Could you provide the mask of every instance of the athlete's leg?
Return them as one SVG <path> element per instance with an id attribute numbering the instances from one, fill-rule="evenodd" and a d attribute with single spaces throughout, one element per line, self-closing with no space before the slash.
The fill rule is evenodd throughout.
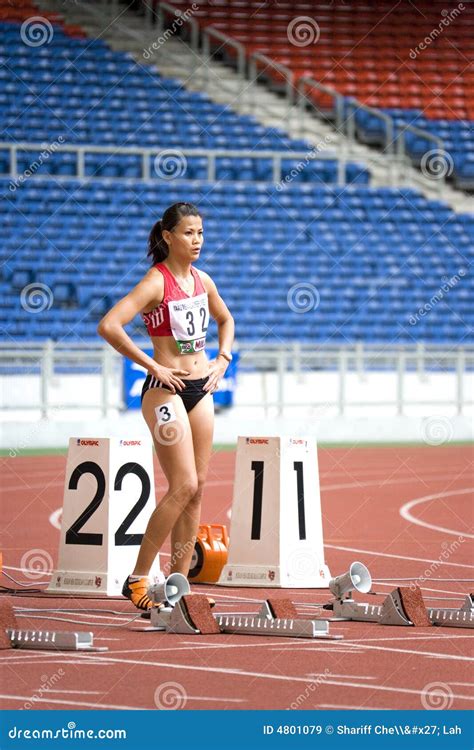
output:
<path id="1" fill-rule="evenodd" d="M 179 572 L 187 576 L 188 574 L 199 524 L 200 518 L 202 494 L 212 450 L 214 422 L 214 406 L 211 394 L 207 394 L 191 410 L 188 414 L 192 435 L 194 454 L 198 483 L 197 491 L 181 513 L 172 530 L 171 539 L 171 547 L 172 551 L 170 572 Z"/>
<path id="2" fill-rule="evenodd" d="M 142 413 L 152 434 L 158 459 L 169 485 L 168 490 L 150 517 L 140 548 L 133 576 L 147 576 L 157 554 L 183 510 L 195 496 L 198 488 L 198 482 L 194 458 L 193 439 L 188 417 L 181 398 L 164 389 L 153 388 L 145 393 L 142 405 Z M 167 416 L 166 411 L 174 413 L 175 418 L 159 426 L 156 412 L 161 406 L 163 415 Z"/>

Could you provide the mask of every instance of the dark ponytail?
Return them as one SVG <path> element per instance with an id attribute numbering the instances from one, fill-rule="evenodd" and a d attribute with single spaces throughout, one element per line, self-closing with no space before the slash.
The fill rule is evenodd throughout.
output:
<path id="1" fill-rule="evenodd" d="M 190 203 L 176 203 L 166 209 L 161 220 L 157 221 L 153 226 L 149 236 L 147 257 L 152 258 L 152 265 L 163 262 L 168 257 L 169 249 L 167 244 L 162 234 L 163 230 L 172 231 L 177 225 L 183 217 L 192 216 L 200 217 L 201 215 L 197 207 Z"/>

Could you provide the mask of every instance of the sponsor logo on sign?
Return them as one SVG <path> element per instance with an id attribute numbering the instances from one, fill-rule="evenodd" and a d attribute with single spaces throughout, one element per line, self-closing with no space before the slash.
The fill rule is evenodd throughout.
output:
<path id="1" fill-rule="evenodd" d="M 56 579 L 56 587 L 59 587 L 61 583 L 61 577 L 59 574 Z"/>
<path id="2" fill-rule="evenodd" d="M 275 578 L 275 571 L 271 570 L 269 570 L 268 573 L 268 577 L 270 581 L 273 581 Z"/>
<path id="3" fill-rule="evenodd" d="M 93 439 L 77 439 L 76 444 L 82 446 L 99 446 L 99 440 Z"/>
<path id="4" fill-rule="evenodd" d="M 263 580 L 267 578 L 267 574 L 262 572 L 263 573 L 243 572 L 237 572 L 236 574 L 236 578 L 238 579 L 255 580 Z"/>
<path id="5" fill-rule="evenodd" d="M 290 437 L 290 444 L 297 445 L 307 445 L 307 440 L 301 439 L 291 439 Z"/>
<path id="6" fill-rule="evenodd" d="M 141 440 L 120 440 L 120 445 L 123 446 L 141 446 L 142 443 Z"/>
<path id="7" fill-rule="evenodd" d="M 95 579 L 95 586 L 99 589 L 102 583 L 102 578 L 100 576 L 96 576 Z"/>
<path id="8" fill-rule="evenodd" d="M 232 579 L 233 575 L 233 571 L 232 570 L 228 570 L 227 574 L 227 578 L 230 579 Z"/>
<path id="9" fill-rule="evenodd" d="M 70 585 L 79 586 L 93 586 L 94 582 L 93 578 L 80 578 L 64 577 L 63 584 L 66 586 Z"/>
<path id="10" fill-rule="evenodd" d="M 250 444 L 267 445 L 269 444 L 269 439 L 263 438 L 246 438 L 246 444 Z"/>

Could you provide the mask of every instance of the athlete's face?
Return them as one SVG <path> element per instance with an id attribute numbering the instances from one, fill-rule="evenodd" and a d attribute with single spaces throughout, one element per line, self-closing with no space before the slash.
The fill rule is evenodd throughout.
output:
<path id="1" fill-rule="evenodd" d="M 169 232 L 170 246 L 170 251 L 184 259 L 193 261 L 198 258 L 203 242 L 203 229 L 201 217 L 188 216 L 190 217 L 183 217 L 170 234 Z"/>

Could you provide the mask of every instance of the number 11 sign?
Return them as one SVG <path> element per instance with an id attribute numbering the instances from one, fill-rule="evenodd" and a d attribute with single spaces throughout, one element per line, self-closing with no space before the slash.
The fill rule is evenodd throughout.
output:
<path id="1" fill-rule="evenodd" d="M 238 442 L 228 559 L 219 579 L 219 585 L 234 586 L 301 588 L 326 588 L 331 575 L 324 559 L 324 554 L 316 439 L 312 438 L 268 437 L 239 437 Z"/>

